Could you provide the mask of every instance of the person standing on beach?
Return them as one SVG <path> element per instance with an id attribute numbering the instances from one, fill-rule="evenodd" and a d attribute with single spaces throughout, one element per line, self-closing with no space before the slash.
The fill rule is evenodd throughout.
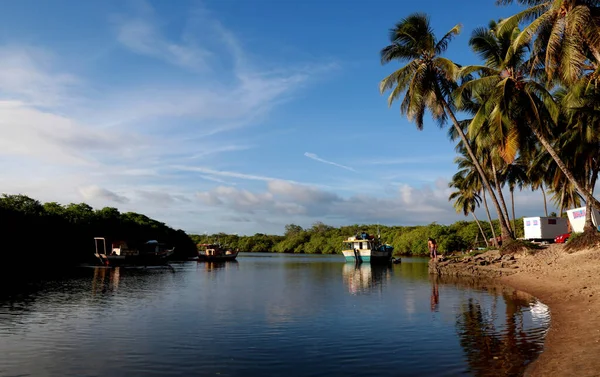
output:
<path id="1" fill-rule="evenodd" d="M 436 259 L 437 257 L 437 244 L 435 240 L 433 238 L 429 237 L 428 240 L 428 246 L 430 253 L 430 258 L 432 259 Z"/>

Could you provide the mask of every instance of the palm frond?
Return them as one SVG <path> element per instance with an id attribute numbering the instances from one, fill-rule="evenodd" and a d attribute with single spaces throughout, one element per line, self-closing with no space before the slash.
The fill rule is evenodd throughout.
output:
<path id="1" fill-rule="evenodd" d="M 439 55 L 444 53 L 446 51 L 449 44 L 452 39 L 460 33 L 462 29 L 462 25 L 461 24 L 457 24 L 440 39 L 436 44 L 434 50 L 435 54 Z"/>

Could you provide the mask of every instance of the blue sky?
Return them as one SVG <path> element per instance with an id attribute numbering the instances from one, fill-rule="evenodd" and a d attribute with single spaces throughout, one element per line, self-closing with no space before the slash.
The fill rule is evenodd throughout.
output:
<path id="1" fill-rule="evenodd" d="M 281 233 L 288 222 L 308 226 L 317 220 L 334 225 L 361 223 L 407 224 L 448 223 L 460 219 L 448 201 L 447 183 L 454 172 L 454 147 L 437 125 L 428 120 L 422 132 L 399 115 L 398 107 L 387 108 L 386 96 L 379 95 L 377 83 L 398 65 L 380 66 L 378 51 L 387 44 L 388 29 L 414 10 L 428 13 L 438 35 L 460 22 L 464 32 L 451 44 L 447 56 L 464 65 L 478 61 L 466 44 L 471 31 L 492 19 L 512 14 L 517 8 L 496 7 L 493 0 L 451 2 L 443 1 L 214 1 L 24 1 L 4 3 L 0 18 L 0 182 L 3 192 L 26 194 L 44 201 L 87 202 L 95 207 L 114 206 L 123 211 L 138 211 L 190 232 Z M 539 215 L 542 209 L 540 193 L 523 192 L 517 196 L 517 215 Z"/>

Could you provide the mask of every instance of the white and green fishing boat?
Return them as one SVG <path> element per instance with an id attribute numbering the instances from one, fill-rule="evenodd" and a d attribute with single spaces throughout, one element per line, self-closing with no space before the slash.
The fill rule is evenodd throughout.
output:
<path id="1" fill-rule="evenodd" d="M 372 264 L 379 263 L 388 263 L 392 262 L 393 246 L 381 242 L 380 236 L 376 237 L 363 232 L 363 233 L 350 237 L 343 241 L 344 245 L 344 249 L 342 252 L 347 262 L 352 262 L 357 263 L 368 262 Z"/>

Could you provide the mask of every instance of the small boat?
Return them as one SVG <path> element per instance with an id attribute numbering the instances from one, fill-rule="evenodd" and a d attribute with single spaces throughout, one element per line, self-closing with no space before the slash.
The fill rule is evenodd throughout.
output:
<path id="1" fill-rule="evenodd" d="M 392 260 L 392 256 L 394 248 L 390 245 L 382 243 L 379 235 L 377 239 L 372 235 L 363 232 L 363 233 L 350 237 L 343 241 L 345 248 L 342 252 L 347 262 L 353 262 L 357 263 L 368 262 L 372 264 L 379 263 L 390 263 Z"/>
<path id="2" fill-rule="evenodd" d="M 163 265 L 167 263 L 170 257 L 174 252 L 174 248 L 167 248 L 164 244 L 154 240 L 147 241 L 139 248 L 130 248 L 126 241 L 116 241 L 111 243 L 111 251 L 107 254 L 107 242 L 105 238 L 101 237 L 94 237 L 96 249 L 95 255 L 103 265 L 110 266 L 132 265 L 143 266 Z"/>
<path id="3" fill-rule="evenodd" d="M 198 244 L 198 261 L 220 262 L 221 261 L 234 261 L 236 258 L 239 252 L 237 249 L 234 251 L 227 247 L 217 243 L 218 244 Z"/>

